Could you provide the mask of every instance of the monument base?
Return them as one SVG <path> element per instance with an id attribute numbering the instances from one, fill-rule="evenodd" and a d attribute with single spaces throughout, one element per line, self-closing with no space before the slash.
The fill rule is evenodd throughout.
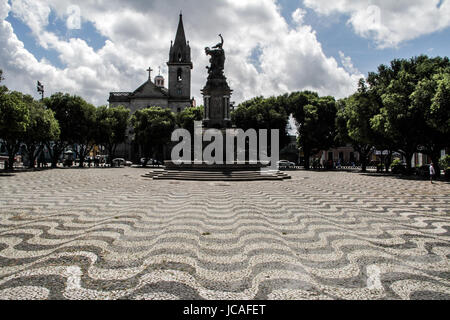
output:
<path id="1" fill-rule="evenodd" d="M 142 177 L 151 178 L 157 180 L 180 180 L 203 181 L 249 181 L 272 180 L 282 180 L 291 178 L 288 174 L 275 170 L 264 170 L 265 165 L 258 163 L 244 163 L 222 164 L 215 164 L 211 165 L 204 163 L 191 163 L 177 164 L 170 161 L 165 161 L 165 169 L 153 170 Z"/>

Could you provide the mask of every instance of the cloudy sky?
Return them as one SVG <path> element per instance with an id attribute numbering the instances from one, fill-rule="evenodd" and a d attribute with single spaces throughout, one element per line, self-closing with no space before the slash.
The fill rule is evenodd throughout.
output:
<path id="1" fill-rule="evenodd" d="M 204 53 L 204 47 L 217 44 L 219 32 L 224 36 L 226 56 L 225 72 L 234 91 L 233 100 L 238 103 L 258 95 L 270 96 L 298 90 L 308 89 L 342 98 L 355 91 L 358 79 L 395 58 L 408 58 L 421 54 L 432 56 L 448 56 L 450 51 L 450 0 L 213 0 L 13 0 L 0 0 L 0 69 L 4 69 L 5 83 L 10 89 L 23 91 L 38 97 L 35 87 L 37 79 L 44 83 L 47 95 L 60 91 L 80 95 L 95 105 L 106 104 L 110 91 L 132 91 L 148 79 L 146 69 L 150 66 L 157 72 L 159 66 L 167 80 L 167 63 L 170 42 L 175 36 L 180 10 L 182 10 L 186 36 L 190 42 L 194 67 L 192 75 L 192 94 L 201 103 L 200 90 L 206 82 L 208 60 Z"/>

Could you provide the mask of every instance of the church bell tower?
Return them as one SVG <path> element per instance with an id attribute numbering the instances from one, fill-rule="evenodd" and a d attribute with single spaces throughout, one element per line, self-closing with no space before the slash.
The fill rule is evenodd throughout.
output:
<path id="1" fill-rule="evenodd" d="M 191 105 L 191 71 L 193 67 L 191 59 L 191 50 L 189 44 L 186 40 L 182 18 L 182 14 L 180 12 L 179 22 L 175 40 L 170 46 L 169 61 L 167 61 L 169 77 L 168 75 L 169 104 L 174 112 L 178 112 Z"/>

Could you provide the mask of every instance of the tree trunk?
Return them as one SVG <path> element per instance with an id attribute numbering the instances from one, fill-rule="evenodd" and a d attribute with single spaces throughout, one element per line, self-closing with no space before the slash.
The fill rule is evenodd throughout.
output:
<path id="1" fill-rule="evenodd" d="M 80 146 L 80 153 L 79 151 L 80 158 L 80 162 L 79 166 L 81 169 L 84 165 L 84 160 L 88 154 L 92 151 L 93 147 L 94 146 L 89 147 L 88 145 L 82 145 L 84 146 Z"/>
<path id="2" fill-rule="evenodd" d="M 149 155 L 151 151 L 149 151 L 147 146 L 145 145 L 141 145 L 141 149 L 142 153 L 141 155 L 144 157 L 144 161 L 143 166 L 145 168 L 147 167 L 147 163 L 149 158 Z"/>
<path id="3" fill-rule="evenodd" d="M 406 159 L 406 164 L 407 174 L 410 175 L 411 175 L 412 171 L 411 161 L 414 154 L 414 152 L 405 152 L 403 153 Z"/>
<path id="4" fill-rule="evenodd" d="M 48 145 L 47 143 L 47 147 L 49 150 L 50 155 L 51 159 L 51 167 L 53 168 L 57 168 L 57 165 L 59 158 L 65 147 L 64 145 L 59 145 L 59 143 L 55 143 L 52 148 L 49 143 Z"/>
<path id="5" fill-rule="evenodd" d="M 385 157 L 381 152 L 380 159 L 380 172 L 383 173 L 384 169 L 383 171 L 383 166 L 385 166 Z"/>
<path id="6" fill-rule="evenodd" d="M 305 163 L 304 166 L 305 170 L 309 170 L 310 168 L 310 151 L 305 149 L 304 150 L 304 155 L 305 161 L 304 159 Z"/>
<path id="7" fill-rule="evenodd" d="M 386 156 L 385 167 L 386 167 L 385 170 L 387 174 L 389 172 L 389 168 L 392 162 L 392 151 L 389 151 L 389 153 L 387 157 Z"/>
<path id="8" fill-rule="evenodd" d="M 112 144 L 108 144 L 106 147 L 108 151 L 108 162 L 112 167 L 114 157 L 115 159 L 115 155 L 116 145 Z"/>
<path id="9" fill-rule="evenodd" d="M 35 162 L 38 156 L 42 151 L 43 153 L 43 145 L 39 143 L 28 143 L 27 146 L 27 153 L 30 161 L 29 166 L 30 169 L 34 169 L 35 167 Z"/>
<path id="10" fill-rule="evenodd" d="M 367 170 L 367 155 L 364 155 L 360 153 L 361 161 L 362 172 L 366 172 Z"/>
<path id="11" fill-rule="evenodd" d="M 31 169 L 34 169 L 35 167 L 35 161 L 36 157 L 35 153 L 37 148 L 36 149 L 36 145 L 32 144 L 29 145 L 31 146 L 27 146 L 27 151 L 29 159 L 29 163 L 30 162 L 28 167 Z"/>
<path id="12" fill-rule="evenodd" d="M 11 172 L 14 168 L 14 154 L 12 155 L 8 154 L 8 170 L 11 170 Z"/>
<path id="13" fill-rule="evenodd" d="M 17 152 L 19 148 L 17 143 L 13 143 L 6 141 L 5 140 L 5 144 L 8 154 L 8 165 L 4 167 L 6 168 L 4 169 L 11 170 L 11 172 L 14 168 L 14 159 Z"/>
<path id="14" fill-rule="evenodd" d="M 368 158 L 370 153 L 365 150 L 365 148 L 357 148 L 360 150 L 357 150 L 360 156 L 360 160 L 361 164 L 362 172 L 366 172 L 367 170 L 367 166 Z"/>

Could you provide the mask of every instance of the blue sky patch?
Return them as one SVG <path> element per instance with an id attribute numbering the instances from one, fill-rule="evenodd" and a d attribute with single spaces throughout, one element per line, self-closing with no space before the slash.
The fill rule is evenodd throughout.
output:
<path id="1" fill-rule="evenodd" d="M 52 9 L 49 16 L 49 23 L 45 30 L 54 33 L 61 40 L 68 41 L 72 38 L 78 38 L 86 41 L 88 45 L 96 51 L 102 48 L 105 44 L 107 38 L 101 35 L 90 21 L 82 21 L 81 29 L 68 29 L 65 20 L 58 17 Z M 10 12 L 9 16 L 5 20 L 11 24 L 15 33 L 19 40 L 23 42 L 25 48 L 34 55 L 37 60 L 44 58 L 49 61 L 54 66 L 62 69 L 66 67 L 66 65 L 60 61 L 58 52 L 54 49 L 50 48 L 46 49 L 41 47 L 36 37 L 32 33 L 31 29 L 24 23 Z"/>

